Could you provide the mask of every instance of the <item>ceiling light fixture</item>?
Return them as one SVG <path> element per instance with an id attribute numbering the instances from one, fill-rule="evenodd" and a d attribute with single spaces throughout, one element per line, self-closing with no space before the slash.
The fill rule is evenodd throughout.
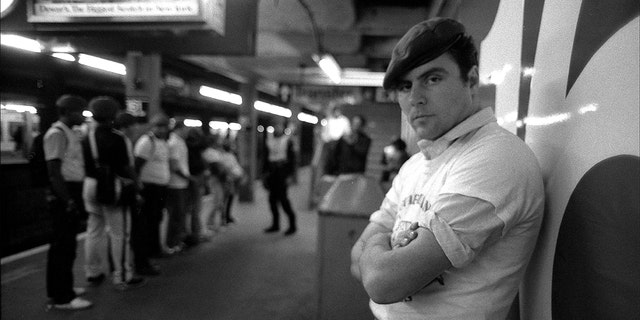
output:
<path id="1" fill-rule="evenodd" d="M 72 62 L 76 61 L 76 57 L 68 53 L 63 53 L 57 52 L 50 54 L 54 57 L 63 60 Z"/>
<path id="2" fill-rule="evenodd" d="M 323 71 L 331 80 L 334 84 L 340 84 L 341 80 L 341 69 L 340 67 L 332 55 L 326 53 L 321 55 L 315 54 L 313 55 L 313 59 L 319 66 Z"/>
<path id="3" fill-rule="evenodd" d="M 38 53 L 42 52 L 42 45 L 36 40 L 35 40 L 20 36 L 11 34 L 0 34 L 0 43 L 3 45 L 12 47 L 24 50 Z"/>
<path id="4" fill-rule="evenodd" d="M 224 101 L 230 103 L 237 105 L 242 105 L 242 98 L 240 95 L 232 93 L 218 89 L 206 86 L 200 86 L 199 93 L 204 96 L 218 100 Z"/>
<path id="5" fill-rule="evenodd" d="M 110 72 L 122 75 L 126 75 L 126 66 L 123 64 L 109 60 L 89 55 L 85 54 L 79 54 L 78 63 L 91 67 Z"/>
<path id="6" fill-rule="evenodd" d="M 291 110 L 283 107 L 278 106 L 261 101 L 255 101 L 254 103 L 254 107 L 256 110 L 265 112 L 277 115 L 288 118 L 290 118 L 292 114 Z"/>
<path id="7" fill-rule="evenodd" d="M 316 42 L 317 48 L 317 54 L 313 54 L 312 57 L 313 59 L 323 71 L 331 80 L 334 84 L 340 84 L 341 80 L 341 69 L 339 65 L 332 55 L 324 50 L 322 44 L 321 35 L 314 17 L 313 13 L 310 8 L 308 4 L 303 0 L 298 0 L 305 10 L 309 18 L 312 27 L 314 38 Z"/>
<path id="8" fill-rule="evenodd" d="M 309 114 L 301 112 L 299 113 L 298 113 L 297 117 L 300 121 L 312 124 L 316 124 L 318 123 L 318 119 L 316 116 Z"/>
<path id="9" fill-rule="evenodd" d="M 0 109 L 13 110 L 11 111 L 21 112 L 19 113 L 27 112 L 32 114 L 36 114 L 37 113 L 37 109 L 33 106 L 29 105 L 11 104 L 2 104 Z"/>

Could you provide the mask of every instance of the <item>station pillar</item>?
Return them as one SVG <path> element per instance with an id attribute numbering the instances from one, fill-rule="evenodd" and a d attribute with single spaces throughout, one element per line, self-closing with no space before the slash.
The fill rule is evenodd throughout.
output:
<path id="1" fill-rule="evenodd" d="M 160 54 L 154 53 L 148 54 L 144 54 L 140 52 L 127 52 L 126 67 L 127 72 L 125 78 L 126 110 L 130 113 L 138 117 L 144 118 L 146 122 L 155 115 L 163 112 L 161 108 L 162 68 Z"/>
<path id="2" fill-rule="evenodd" d="M 254 182 L 257 177 L 257 137 L 256 133 L 257 119 L 257 113 L 254 107 L 254 103 L 257 96 L 256 84 L 255 80 L 250 80 L 249 82 L 241 84 L 240 91 L 242 98 L 242 103 L 239 118 L 239 122 L 242 127 L 238 134 L 238 155 L 239 161 L 245 172 L 246 176 L 244 183 L 240 186 L 239 201 L 246 202 L 253 202 L 254 198 Z"/>

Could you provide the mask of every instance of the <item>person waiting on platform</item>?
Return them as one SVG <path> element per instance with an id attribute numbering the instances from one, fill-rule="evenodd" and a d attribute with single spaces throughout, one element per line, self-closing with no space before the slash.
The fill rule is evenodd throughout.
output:
<path id="1" fill-rule="evenodd" d="M 370 222 L 352 249 L 351 272 L 363 285 L 371 300 L 370 307 L 376 319 L 505 319 L 517 292 L 536 242 L 541 223 L 544 206 L 544 191 L 540 169 L 534 154 L 521 139 L 499 126 L 491 108 L 481 108 L 477 102 L 479 82 L 477 52 L 472 40 L 461 23 L 449 18 L 434 18 L 415 25 L 400 40 L 394 49 L 383 83 L 385 89 L 396 91 L 401 110 L 418 137 L 419 152 L 410 158 L 400 170 L 379 209 L 370 216 Z"/>
<path id="2" fill-rule="evenodd" d="M 145 252 L 136 252 L 135 259 L 136 272 L 142 275 L 158 275 L 159 271 L 156 265 L 151 264 L 149 258 L 162 256 L 163 254 L 160 238 L 160 225 L 167 198 L 167 186 L 170 178 L 169 151 L 167 141 L 169 133 L 169 119 L 164 115 L 160 114 L 153 117 L 150 122 L 151 130 L 139 138 L 134 148 L 135 162 L 135 167 L 143 186 L 141 194 L 144 200 L 137 232 L 144 232 L 145 246 Z"/>
<path id="3" fill-rule="evenodd" d="M 98 172 L 99 166 L 111 170 L 115 176 L 106 176 L 113 181 L 107 182 L 113 185 L 120 180 L 122 184 L 136 185 L 136 177 L 133 166 L 130 160 L 126 138 L 123 133 L 113 128 L 113 123 L 120 108 L 120 104 L 111 97 L 102 96 L 92 99 L 88 105 L 93 114 L 93 118 L 97 123 L 94 127 L 90 128 L 87 136 L 83 139 L 82 144 L 86 173 L 83 189 L 83 195 L 85 207 L 88 213 L 87 232 L 85 243 L 85 270 L 88 281 L 93 284 L 99 284 L 109 270 L 109 256 L 113 264 L 112 281 L 117 289 L 125 290 L 145 285 L 146 279 L 134 276 L 132 259 L 129 239 L 131 219 L 125 203 L 120 202 L 123 188 L 114 188 L 111 199 L 104 199 L 99 194 Z"/>
<path id="4" fill-rule="evenodd" d="M 170 179 L 168 184 L 167 199 L 167 208 L 168 218 L 166 243 L 168 252 L 173 253 L 181 252 L 185 248 L 186 230 L 186 217 L 188 189 L 192 179 L 189 169 L 188 150 L 185 140 L 187 136 L 188 130 L 182 119 L 176 119 L 168 140 L 170 167 Z"/>
<path id="5" fill-rule="evenodd" d="M 296 222 L 296 216 L 293 210 L 287 193 L 288 185 L 296 182 L 296 154 L 293 143 L 290 139 L 289 135 L 284 133 L 286 124 L 284 119 L 277 119 L 273 133 L 268 133 L 265 146 L 263 170 L 263 185 L 268 191 L 270 208 L 272 215 L 272 224 L 269 228 L 265 229 L 266 233 L 276 232 L 280 230 L 280 223 L 279 206 L 281 206 L 289 220 L 289 227 L 284 235 L 291 235 L 295 233 L 297 229 Z"/>
<path id="6" fill-rule="evenodd" d="M 399 171 L 402 165 L 409 159 L 409 155 L 406 149 L 407 145 L 400 137 L 392 141 L 389 145 L 385 146 L 382 154 L 381 163 L 384 167 L 381 175 L 380 182 L 385 191 L 389 189 L 391 183 Z"/>
<path id="7" fill-rule="evenodd" d="M 362 115 L 357 115 L 351 118 L 351 129 L 349 133 L 341 137 L 330 149 L 325 166 L 325 174 L 330 175 L 351 174 L 356 173 L 361 174 L 365 174 L 367 159 L 371 143 L 371 139 L 364 131 L 366 124 L 366 118 Z"/>
<path id="8" fill-rule="evenodd" d="M 231 148 L 231 144 L 226 141 L 223 145 L 222 161 L 225 169 L 225 177 L 223 189 L 224 189 L 224 217 L 223 221 L 227 224 L 236 222 L 235 221 L 231 214 L 234 200 L 239 185 L 245 177 L 244 171 L 239 163 L 235 154 Z"/>
<path id="9" fill-rule="evenodd" d="M 208 142 L 208 147 L 204 150 L 202 155 L 207 167 L 207 195 L 204 199 L 203 208 L 203 215 L 201 218 L 202 229 L 201 236 L 201 240 L 207 240 L 214 235 L 214 232 L 224 230 L 219 227 L 226 226 L 226 222 L 223 216 L 225 209 L 225 197 L 224 184 L 227 173 L 224 164 L 224 152 L 219 141 L 219 136 L 210 134 L 207 138 Z"/>
<path id="10" fill-rule="evenodd" d="M 205 189 L 207 168 L 203 157 L 203 153 L 207 146 L 206 140 L 201 128 L 189 128 L 185 141 L 188 149 L 189 170 L 193 178 L 189 186 L 189 190 L 187 200 L 187 218 L 188 234 L 184 241 L 187 246 L 193 246 L 198 244 L 200 240 L 200 236 L 203 229 L 201 222 L 200 214 L 202 207 L 202 201 Z"/>
<path id="11" fill-rule="evenodd" d="M 85 214 L 82 196 L 82 181 L 84 177 L 84 164 L 81 145 L 81 139 L 72 128 L 83 124 L 85 119 L 81 112 L 87 108 L 87 101 L 79 96 L 71 95 L 63 95 L 55 103 L 59 118 L 46 132 L 43 139 L 43 147 L 50 184 L 49 208 L 52 220 L 52 236 L 47 258 L 46 275 L 46 285 L 51 307 L 64 310 L 79 310 L 91 307 L 93 303 L 77 296 L 85 292 L 85 288 L 73 288 L 73 266 L 76 255 L 76 240 L 80 219 L 84 218 Z"/>

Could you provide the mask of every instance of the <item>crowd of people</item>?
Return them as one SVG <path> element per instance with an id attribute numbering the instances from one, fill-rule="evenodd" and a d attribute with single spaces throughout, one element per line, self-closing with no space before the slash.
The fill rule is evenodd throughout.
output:
<path id="1" fill-rule="evenodd" d="M 47 291 L 50 307 L 63 310 L 82 310 L 92 306 L 92 302 L 80 297 L 87 290 L 82 287 L 74 287 L 73 266 L 76 255 L 76 235 L 81 221 L 86 217 L 87 225 L 84 251 L 86 280 L 89 286 L 99 286 L 108 278 L 117 290 L 127 290 L 143 286 L 149 277 L 161 275 L 156 259 L 173 255 L 210 238 L 216 228 L 234 222 L 231 212 L 237 186 L 244 177 L 244 172 L 229 144 L 221 143 L 220 137 L 204 133 L 201 128 L 189 128 L 180 120 L 170 119 L 162 114 L 151 117 L 149 130 L 141 134 L 139 119 L 122 111 L 122 107 L 115 99 L 105 96 L 97 97 L 88 102 L 77 95 L 64 95 L 55 102 L 59 118 L 44 135 L 42 144 L 50 185 L 49 205 L 53 223 L 53 234 L 47 261 Z M 82 113 L 87 108 L 93 113 L 93 121 L 87 124 Z M 209 207 L 203 209 L 202 204 L 205 198 L 209 200 Z M 86 130 L 78 131 L 76 126 L 86 126 Z"/>

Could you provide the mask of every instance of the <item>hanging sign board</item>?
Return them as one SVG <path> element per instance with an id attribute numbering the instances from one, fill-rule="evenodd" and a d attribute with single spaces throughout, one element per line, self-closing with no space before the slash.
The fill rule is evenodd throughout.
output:
<path id="1" fill-rule="evenodd" d="M 206 23 L 212 29 L 224 36 L 225 12 L 226 0 L 159 0 L 40 0 L 28 0 L 28 22 L 35 23 L 126 23 L 149 22 L 197 22 Z"/>

